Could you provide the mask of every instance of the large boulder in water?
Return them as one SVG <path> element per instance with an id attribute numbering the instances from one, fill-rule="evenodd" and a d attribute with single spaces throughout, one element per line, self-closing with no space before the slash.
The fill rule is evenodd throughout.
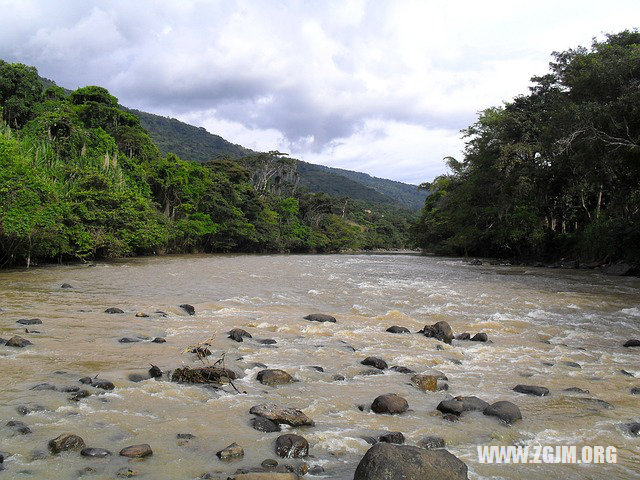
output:
<path id="1" fill-rule="evenodd" d="M 376 397 L 371 406 L 371 410 L 379 414 L 400 414 L 406 412 L 408 409 L 408 402 L 402 397 L 393 393 L 389 393 Z"/>
<path id="2" fill-rule="evenodd" d="M 387 443 L 378 443 L 369 449 L 359 463 L 354 476 L 354 480 L 398 480 L 402 479 L 411 480 L 468 480 L 466 464 L 445 449 L 427 450 L 412 446 L 395 445 Z"/>
<path id="3" fill-rule="evenodd" d="M 522 416 L 520 410 L 516 405 L 511 402 L 505 401 L 498 401 L 491 405 L 486 408 L 483 413 L 488 416 L 494 416 L 498 418 L 508 424 L 510 424 L 518 420 L 522 419 Z"/>
<path id="4" fill-rule="evenodd" d="M 463 411 L 484 411 L 489 405 L 487 402 L 475 396 L 458 396 L 453 399 L 463 403 Z"/>
<path id="5" fill-rule="evenodd" d="M 451 344 L 454 337 L 453 332 L 448 322 L 444 321 L 440 321 L 432 325 L 426 325 L 417 333 L 421 333 L 427 337 L 434 338 L 448 344 Z"/>
<path id="6" fill-rule="evenodd" d="M 309 448 L 309 443 L 304 437 L 294 434 L 285 434 L 280 436 L 276 440 L 275 451 L 278 456 L 282 458 L 300 458 L 308 456 Z"/>
<path id="7" fill-rule="evenodd" d="M 182 383 L 212 384 L 225 384 L 237 378 L 237 374 L 233 371 L 228 369 L 216 367 L 206 367 L 196 368 L 184 367 L 174 370 L 171 377 L 171 381 Z"/>
<path id="8" fill-rule="evenodd" d="M 361 361 L 361 364 L 368 366 L 371 366 L 380 370 L 384 370 L 388 368 L 388 366 L 386 362 L 382 359 L 377 357 L 370 356 Z"/>
<path id="9" fill-rule="evenodd" d="M 243 342 L 243 338 L 252 338 L 252 335 L 243 329 L 239 328 L 234 328 L 228 332 L 228 338 L 233 340 L 237 342 Z"/>
<path id="10" fill-rule="evenodd" d="M 277 369 L 267 369 L 260 371 L 257 375 L 257 380 L 261 383 L 269 386 L 280 385 L 289 383 L 294 382 L 293 377 L 285 371 Z"/>
<path id="11" fill-rule="evenodd" d="M 395 325 L 386 329 L 386 332 L 400 334 L 411 334 L 410 330 L 405 327 L 399 326 L 395 326 Z"/>
<path id="12" fill-rule="evenodd" d="M 549 389 L 545 387 L 520 384 L 513 388 L 513 391 L 529 395 L 538 396 L 545 396 L 549 395 Z"/>
<path id="13" fill-rule="evenodd" d="M 313 426 L 314 422 L 306 415 L 301 411 L 290 407 L 286 407 L 271 403 L 267 403 L 254 406 L 250 409 L 250 413 L 270 420 L 278 424 L 286 424 L 294 427 L 299 426 Z"/>
<path id="14" fill-rule="evenodd" d="M 81 450 L 86 447 L 84 440 L 80 437 L 76 435 L 72 434 L 65 433 L 49 441 L 48 446 L 52 454 L 56 454 L 64 451 L 73 450 Z"/>
<path id="15" fill-rule="evenodd" d="M 336 323 L 336 318 L 330 315 L 324 314 L 317 313 L 313 314 L 309 314 L 303 318 L 307 320 L 310 321 L 325 323 L 323 322 Z"/>
<path id="16" fill-rule="evenodd" d="M 15 336 L 7 340 L 7 341 L 5 345 L 10 347 L 23 348 L 32 344 L 33 343 L 19 336 Z"/>

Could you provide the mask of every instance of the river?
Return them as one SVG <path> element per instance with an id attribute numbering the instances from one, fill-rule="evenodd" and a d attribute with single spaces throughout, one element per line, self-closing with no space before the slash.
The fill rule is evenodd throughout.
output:
<path id="1" fill-rule="evenodd" d="M 626 340 L 640 337 L 640 279 L 601 276 L 598 272 L 507 266 L 471 266 L 458 259 L 384 254 L 376 255 L 202 255 L 138 258 L 94 265 L 55 266 L 0 272 L 0 338 L 19 334 L 34 344 L 22 349 L 0 346 L 2 385 L 0 392 L 0 451 L 7 452 L 2 479 L 76 479 L 82 469 L 89 479 L 112 479 L 122 467 L 138 471 L 140 479 L 195 479 L 207 472 L 224 479 L 238 469 L 259 466 L 262 460 L 275 457 L 273 443 L 278 434 L 257 432 L 249 424 L 251 406 L 268 401 L 299 408 L 315 421 L 316 426 L 294 429 L 310 442 L 309 466 L 321 465 L 327 478 L 349 479 L 369 446 L 362 436 L 375 436 L 386 430 L 403 432 L 409 445 L 430 434 L 445 438 L 449 450 L 469 465 L 469 478 L 562 479 L 594 478 L 628 479 L 640 476 L 640 438 L 632 438 L 619 425 L 640 419 L 638 396 L 629 394 L 632 387 L 640 387 L 639 349 L 621 347 Z M 478 463 L 477 445 L 615 445 L 618 463 L 602 465 L 487 465 Z M 129 374 L 146 372 L 151 363 L 166 371 L 185 365 L 198 366 L 198 359 L 184 349 L 212 337 L 213 360 L 225 353 L 225 364 L 243 376 L 234 385 L 246 394 L 238 394 L 230 387 L 219 390 L 150 379 L 132 383 Z M 475 395 L 487 401 L 508 400 L 518 404 L 524 419 L 509 427 L 478 412 L 465 413 L 457 423 L 447 422 L 434 408 L 447 395 Z M 409 383 L 410 375 L 387 370 L 381 375 L 359 375 L 366 368 L 358 362 L 371 354 L 421 373 L 435 368 L 448 376 L 449 391 L 423 393 Z M 449 322 L 455 332 L 486 332 L 492 343 L 454 341 L 452 346 L 418 334 L 403 335 L 384 332 L 391 325 L 401 325 L 414 332 L 441 319 Z M 48 441 L 65 432 L 79 434 L 88 446 L 107 448 L 115 454 L 106 460 L 86 459 L 76 452 L 45 456 Z M 30 388 L 45 381 L 60 387 L 79 385 L 78 378 L 97 375 L 116 384 L 115 390 L 70 402 L 68 393 Z M 385 416 L 357 409 L 387 391 L 406 397 L 410 410 L 401 416 Z M 256 362 L 288 371 L 298 382 L 267 388 L 256 381 Z M 154 456 L 131 463 L 117 453 L 122 447 L 148 442 Z M 220 462 L 214 453 L 235 441 L 245 449 L 244 459 L 229 463 Z M 235 326 L 249 331 L 255 339 L 275 339 L 276 345 L 263 345 L 252 339 L 237 344 L 224 334 Z M 514 393 L 513 386 L 521 383 L 549 387 L 551 394 L 545 398 Z M 334 315 L 338 323 L 311 323 L 302 317 L 314 311 Z M 118 343 L 119 338 L 137 336 L 166 338 L 167 343 Z M 33 433 L 15 436 L 6 421 L 22 420 Z M 42 405 L 46 410 L 22 416 L 15 409 L 21 405 Z M 41 333 L 26 333 L 16 319 L 39 318 L 44 323 L 25 327 Z M 178 305 L 192 303 L 197 315 L 189 316 Z M 589 390 L 589 395 L 563 392 L 568 386 Z M 106 307 L 120 307 L 125 314 L 106 315 Z M 602 399 L 614 408 L 586 401 L 582 397 Z M 192 440 L 176 440 L 178 432 L 196 435 Z M 147 312 L 148 318 L 135 317 L 136 312 Z M 580 368 L 562 362 L 576 362 Z"/>

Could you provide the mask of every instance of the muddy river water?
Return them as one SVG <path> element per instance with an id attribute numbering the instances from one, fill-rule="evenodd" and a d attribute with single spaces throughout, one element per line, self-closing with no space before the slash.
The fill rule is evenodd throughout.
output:
<path id="1" fill-rule="evenodd" d="M 208 472 L 215 478 L 226 478 L 238 469 L 259 466 L 264 459 L 275 458 L 274 441 L 279 434 L 258 432 L 249 425 L 251 406 L 268 401 L 301 409 L 316 422 L 314 427 L 293 428 L 310 442 L 308 465 L 324 467 L 324 478 L 350 479 L 360 458 L 370 446 L 362 437 L 375 437 L 385 431 L 402 431 L 410 445 L 431 434 L 445 438 L 448 449 L 468 465 L 470 478 L 561 479 L 628 479 L 640 477 L 640 438 L 628 434 L 620 424 L 640 421 L 640 396 L 630 394 L 631 387 L 640 387 L 640 348 L 622 348 L 624 341 L 640 337 L 640 278 L 606 277 L 596 272 L 504 266 L 471 266 L 460 260 L 412 255 L 202 255 L 134 259 L 94 265 L 55 266 L 0 272 L 0 338 L 19 335 L 34 343 L 26 348 L 0 347 L 0 450 L 6 457 L 0 479 L 85 479 L 114 479 L 123 467 L 137 471 L 139 479 L 195 479 Z M 615 445 L 618 463 L 601 465 L 554 464 L 492 465 L 478 463 L 477 445 Z M 212 359 L 225 352 L 225 364 L 243 377 L 234 382 L 243 395 L 229 387 L 219 390 L 150 379 L 133 383 L 130 374 L 145 374 L 151 363 L 166 371 L 199 362 L 186 348 L 211 337 Z M 508 400 L 518 404 L 524 419 L 509 427 L 477 411 L 465 413 L 457 423 L 445 421 L 435 408 L 446 395 L 475 395 L 487 401 Z M 381 375 L 364 375 L 360 361 L 371 354 L 420 373 L 436 369 L 448 376 L 449 392 L 422 392 L 409 383 L 410 375 L 387 370 Z M 455 332 L 486 332 L 492 343 L 454 341 L 452 346 L 418 334 L 392 334 L 384 331 L 394 324 L 415 331 L 441 320 L 449 322 Z M 64 432 L 79 434 L 88 446 L 106 448 L 115 454 L 107 459 L 88 459 L 73 451 L 54 456 L 47 453 L 47 442 Z M 408 400 L 410 411 L 398 416 L 379 415 L 356 407 L 390 391 Z M 114 382 L 116 389 L 72 402 L 62 388 L 79 385 L 80 377 L 93 376 Z M 290 373 L 298 382 L 269 388 L 257 382 L 258 362 Z M 138 462 L 117 455 L 122 447 L 148 442 L 154 455 Z M 214 454 L 235 441 L 245 449 L 244 458 L 227 464 Z M 551 395 L 537 398 L 512 391 L 516 384 L 544 385 Z M 234 326 L 245 329 L 255 337 L 239 344 L 225 337 Z M 119 343 L 120 337 L 164 337 L 167 343 Z M 308 322 L 302 317 L 313 312 L 332 314 L 338 323 Z M 4 424 L 11 420 L 23 421 L 33 432 L 24 436 Z M 15 321 L 39 317 L 43 324 L 24 327 Z M 46 408 L 22 416 L 16 409 L 21 406 Z M 31 390 L 43 381 L 56 386 L 57 390 Z M 192 317 L 178 306 L 187 302 L 196 308 Z M 588 394 L 564 392 L 569 386 L 589 390 Z M 121 307 L 123 314 L 105 314 L 107 307 Z M 179 432 L 196 436 L 189 440 L 177 440 Z M 269 338 L 278 343 L 265 346 L 256 340 Z"/>

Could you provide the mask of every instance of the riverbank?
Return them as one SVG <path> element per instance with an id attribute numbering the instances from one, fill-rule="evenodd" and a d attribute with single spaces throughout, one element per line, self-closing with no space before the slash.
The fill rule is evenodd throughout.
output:
<path id="1" fill-rule="evenodd" d="M 6 478 L 42 478 L 55 469 L 60 478 L 77 478 L 79 470 L 112 478 L 122 469 L 137 471 L 139 478 L 226 478 L 243 469 L 265 468 L 274 463 L 313 470 L 319 478 L 351 479 L 373 440 L 400 431 L 407 446 L 425 446 L 426 437 L 442 437 L 448 450 L 468 466 L 469 477 L 546 478 L 560 469 L 564 478 L 583 478 L 585 469 L 576 465 L 541 465 L 533 469 L 505 470 L 504 466 L 478 464 L 476 444 L 538 443 L 615 445 L 619 452 L 618 464 L 593 466 L 588 471 L 612 478 L 630 478 L 640 464 L 636 439 L 627 426 L 637 420 L 637 398 L 630 390 L 638 386 L 640 367 L 635 350 L 622 344 L 639 335 L 638 279 L 599 276 L 590 271 L 537 269 L 514 266 L 470 266 L 457 259 L 411 255 L 192 255 L 138 258 L 88 267 L 69 266 L 0 272 L 0 338 L 18 335 L 34 343 L 23 348 L 0 346 L 6 386 L 0 394 L 1 417 L 23 423 L 32 433 L 15 435 L 16 426 L 3 426 Z M 184 351 L 207 340 L 210 366 L 225 352 L 225 368 L 236 373 L 235 389 L 228 382 L 216 388 L 170 381 L 176 369 L 204 367 L 197 354 Z M 257 431 L 253 425 L 264 402 L 294 408 L 314 422 L 315 426 L 280 426 L 281 432 Z M 441 402 L 472 395 L 490 404 L 505 400 L 517 406 L 523 418 L 509 425 L 480 411 L 441 412 L 459 405 Z M 80 455 L 78 450 L 51 456 L 47 442 L 64 433 L 76 434 L 88 447 L 107 449 L 113 454 L 102 459 Z M 276 454 L 279 436 L 297 434 L 308 442 L 310 457 L 282 459 Z M 439 322 L 447 322 L 455 335 L 486 333 L 488 342 L 453 339 L 448 343 L 415 332 Z M 408 410 L 397 414 L 375 413 L 376 397 L 393 392 L 407 401 Z M 136 462 L 118 454 L 123 448 L 147 443 L 154 454 Z M 215 455 L 236 442 L 245 454 L 225 462 Z M 548 388 L 550 394 L 539 397 L 513 391 L 519 385 Z M 312 312 L 332 315 L 337 322 L 318 322 L 303 318 Z M 164 372 L 161 380 L 151 379 L 150 363 Z M 393 326 L 408 328 L 410 334 L 387 332 Z M 42 324 L 24 325 L 17 320 L 39 318 Z M 246 331 L 252 338 L 237 334 L 227 338 L 234 327 Z M 90 395 L 70 399 L 83 389 Z"/>

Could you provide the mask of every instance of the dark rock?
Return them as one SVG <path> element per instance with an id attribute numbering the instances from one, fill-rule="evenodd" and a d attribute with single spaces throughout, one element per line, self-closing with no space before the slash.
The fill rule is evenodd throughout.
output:
<path id="1" fill-rule="evenodd" d="M 139 338 L 125 337 L 118 339 L 119 344 L 120 343 L 136 343 L 141 341 Z"/>
<path id="2" fill-rule="evenodd" d="M 30 388 L 30 390 L 39 391 L 47 390 L 56 391 L 57 387 L 56 386 L 49 383 L 42 383 L 34 386 Z"/>
<path id="3" fill-rule="evenodd" d="M 640 347 L 640 340 L 638 339 L 630 339 L 622 346 L 627 348 L 632 347 Z"/>
<path id="4" fill-rule="evenodd" d="M 222 460 L 227 461 L 244 457 L 244 449 L 235 442 L 215 454 Z"/>
<path id="5" fill-rule="evenodd" d="M 411 383 L 417 387 L 420 390 L 424 392 L 429 391 L 435 392 L 438 387 L 438 380 L 436 376 L 432 375 L 428 375 L 416 374 L 411 377 Z"/>
<path id="6" fill-rule="evenodd" d="M 318 465 L 313 465 L 308 471 L 308 475 L 315 476 L 323 476 L 325 472 L 325 470 L 322 466 Z"/>
<path id="7" fill-rule="evenodd" d="M 134 445 L 123 448 L 119 453 L 120 456 L 131 458 L 143 458 L 149 456 L 153 454 L 151 447 L 147 444 L 137 444 L 139 445 Z"/>
<path id="8" fill-rule="evenodd" d="M 256 341 L 259 343 L 265 345 L 272 345 L 277 343 L 277 341 L 273 339 L 261 339 Z"/>
<path id="9" fill-rule="evenodd" d="M 511 402 L 505 401 L 498 401 L 487 407 L 484 411 L 484 415 L 490 416 L 494 416 L 498 418 L 508 424 L 510 424 L 518 420 L 522 419 L 522 416 L 520 410 L 516 405 Z"/>
<path id="10" fill-rule="evenodd" d="M 399 373 L 406 374 L 414 374 L 415 372 L 413 370 L 403 366 L 394 366 L 389 369 L 391 370 Z"/>
<path id="11" fill-rule="evenodd" d="M 7 341 L 5 345 L 9 347 L 23 348 L 30 345 L 33 345 L 33 343 L 19 336 L 14 336 L 7 340 Z"/>
<path id="12" fill-rule="evenodd" d="M 140 318 L 149 318 L 149 315 L 144 312 L 140 311 L 138 312 L 136 312 L 135 317 Z"/>
<path id="13" fill-rule="evenodd" d="M 83 439 L 77 435 L 65 433 L 49 441 L 48 446 L 52 454 L 56 454 L 64 451 L 75 450 L 80 450 L 85 447 L 85 443 Z"/>
<path id="14" fill-rule="evenodd" d="M 85 389 L 81 389 L 83 390 L 79 390 L 71 396 L 69 398 L 70 401 L 79 401 L 84 398 L 89 397 L 92 393 Z"/>
<path id="15" fill-rule="evenodd" d="M 462 361 L 458 359 L 454 358 L 448 358 L 447 360 L 456 365 L 462 365 Z"/>
<path id="16" fill-rule="evenodd" d="M 513 388 L 513 391 L 524 394 L 536 396 L 548 396 L 550 391 L 546 387 L 527 385 L 520 384 Z"/>
<path id="17" fill-rule="evenodd" d="M 383 375 L 384 374 L 382 370 L 374 369 L 368 369 L 360 372 L 356 375 L 362 376 L 381 375 Z"/>
<path id="18" fill-rule="evenodd" d="M 478 333 L 477 333 L 469 340 L 473 341 L 480 342 L 486 342 L 488 341 L 488 337 L 486 333 L 482 332 Z"/>
<path id="19" fill-rule="evenodd" d="M 309 448 L 308 441 L 302 436 L 294 434 L 285 434 L 280 436 L 276 440 L 275 451 L 278 456 L 282 458 L 300 458 L 308 456 Z"/>
<path id="20" fill-rule="evenodd" d="M 470 333 L 466 332 L 465 332 L 455 336 L 455 339 L 463 341 L 467 341 L 471 339 L 471 337 Z"/>
<path id="21" fill-rule="evenodd" d="M 554 363 L 550 362 L 542 362 L 542 365 L 550 367 L 553 367 L 554 365 Z"/>
<path id="22" fill-rule="evenodd" d="M 402 397 L 393 393 L 381 395 L 374 400 L 371 406 L 371 410 L 379 414 L 402 414 L 408 410 L 408 402 Z"/>
<path id="23" fill-rule="evenodd" d="M 93 387 L 105 390 L 113 390 L 116 386 L 110 381 L 102 379 L 95 379 L 91 384 Z"/>
<path id="24" fill-rule="evenodd" d="M 467 480 L 467 466 L 448 451 L 443 449 L 427 450 L 412 446 L 403 446 L 384 443 L 378 443 L 369 449 L 359 463 L 354 476 L 354 480 L 416 480 L 420 479 L 429 480 Z"/>
<path id="25" fill-rule="evenodd" d="M 439 403 L 436 408 L 439 411 L 445 414 L 449 414 L 460 415 L 464 410 L 464 406 L 463 402 L 453 399 L 449 400 L 444 400 Z"/>
<path id="26" fill-rule="evenodd" d="M 453 422 L 458 422 L 460 417 L 458 415 L 450 413 L 445 413 L 447 414 L 443 414 L 442 418 L 444 421 Z"/>
<path id="27" fill-rule="evenodd" d="M 110 314 L 122 314 L 125 312 L 121 309 L 116 307 L 110 307 L 105 310 L 105 313 Z"/>
<path id="28" fill-rule="evenodd" d="M 0 338 L 0 345 L 6 345 L 7 341 L 6 339 L 2 338 Z"/>
<path id="29" fill-rule="evenodd" d="M 80 451 L 82 456 L 93 458 L 105 458 L 112 455 L 111 451 L 101 448 L 85 448 Z"/>
<path id="30" fill-rule="evenodd" d="M 155 343 L 166 343 L 166 339 L 162 337 L 156 337 L 150 342 Z"/>
<path id="31" fill-rule="evenodd" d="M 233 371 L 229 369 L 209 366 L 210 367 L 200 367 L 196 368 L 184 367 L 177 369 L 172 372 L 171 381 L 181 383 L 212 384 L 226 384 L 238 378 L 237 374 Z"/>
<path id="32" fill-rule="evenodd" d="M 472 266 L 480 266 L 484 263 L 481 260 L 477 259 L 472 259 L 468 264 Z"/>
<path id="33" fill-rule="evenodd" d="M 47 411 L 49 410 L 45 407 L 40 405 L 21 405 L 17 407 L 16 406 L 16 411 L 20 414 L 25 416 L 32 413 L 39 412 Z"/>
<path id="34" fill-rule="evenodd" d="M 132 382 L 137 383 L 148 379 L 151 378 L 147 375 L 140 374 L 136 373 L 133 373 L 128 375 L 128 380 Z"/>
<path id="35" fill-rule="evenodd" d="M 630 393 L 633 395 L 640 395 L 640 387 L 633 387 L 630 389 Z"/>
<path id="36" fill-rule="evenodd" d="M 130 468 L 125 467 L 121 467 L 116 473 L 117 476 L 123 478 L 129 478 L 134 477 L 139 475 L 139 472 Z"/>
<path id="37" fill-rule="evenodd" d="M 563 389 L 564 392 L 576 393 L 585 394 L 589 394 L 589 391 L 578 387 L 571 387 Z"/>
<path id="38" fill-rule="evenodd" d="M 324 368 L 320 366 L 309 366 L 308 368 L 315 370 L 319 372 L 324 372 Z"/>
<path id="39" fill-rule="evenodd" d="M 397 444 L 405 444 L 405 439 L 404 435 L 400 432 L 389 432 L 380 436 L 379 437 L 379 441 L 388 443 Z"/>
<path id="40" fill-rule="evenodd" d="M 636 437 L 640 435 L 640 423 L 636 422 L 632 422 L 632 423 L 625 424 L 622 426 L 626 433 L 630 434 L 628 435 L 636 436 Z"/>
<path id="41" fill-rule="evenodd" d="M 285 424 L 296 427 L 297 426 L 313 426 L 314 422 L 301 411 L 290 407 L 286 407 L 271 403 L 267 403 L 254 406 L 250 409 L 250 413 L 270 420 L 278 424 Z"/>
<path id="42" fill-rule="evenodd" d="M 435 338 L 448 344 L 451 344 L 453 337 L 453 332 L 449 324 L 445 321 L 440 321 L 432 325 L 426 325 L 419 333 L 421 333 L 427 337 L 431 338 Z"/>
<path id="43" fill-rule="evenodd" d="M 158 367 L 154 365 L 152 365 L 148 372 L 151 377 L 155 378 L 159 378 L 163 376 L 163 374 L 162 370 Z"/>
<path id="44" fill-rule="evenodd" d="M 153 312 L 163 317 L 167 317 L 169 315 L 165 312 L 160 310 L 155 310 L 157 311 Z"/>
<path id="45" fill-rule="evenodd" d="M 182 304 L 178 306 L 191 316 L 195 315 L 195 309 L 192 305 L 188 304 Z"/>
<path id="46" fill-rule="evenodd" d="M 332 379 L 335 381 L 345 381 L 345 377 L 343 375 L 337 374 L 332 377 Z"/>
<path id="47" fill-rule="evenodd" d="M 91 377 L 87 376 L 85 377 L 83 377 L 78 381 L 82 384 L 91 384 L 93 380 Z"/>
<path id="48" fill-rule="evenodd" d="M 324 323 L 325 322 L 336 323 L 336 318 L 330 315 L 329 315 L 317 313 L 315 314 L 310 314 L 304 317 L 305 320 Z"/>
<path id="49" fill-rule="evenodd" d="M 419 447 L 429 450 L 434 449 L 444 448 L 446 444 L 444 439 L 442 437 L 434 436 L 426 436 L 419 441 L 418 444 Z"/>
<path id="50" fill-rule="evenodd" d="M 243 338 L 252 338 L 252 335 L 246 331 L 242 329 L 238 328 L 234 328 L 228 332 L 228 338 L 229 338 L 237 342 L 243 342 Z"/>
<path id="51" fill-rule="evenodd" d="M 290 383 L 294 381 L 293 377 L 285 371 L 277 369 L 266 369 L 258 372 L 257 376 L 257 380 L 262 384 L 271 386 L 285 384 Z"/>
<path id="52" fill-rule="evenodd" d="M 12 420 L 7 422 L 6 426 L 11 428 L 13 432 L 13 435 L 26 435 L 32 433 L 32 430 L 25 424 L 20 421 Z"/>
<path id="53" fill-rule="evenodd" d="M 67 283 L 63 283 L 60 288 L 66 289 L 70 289 L 74 288 L 71 284 Z"/>
<path id="54" fill-rule="evenodd" d="M 475 396 L 458 396 L 453 399 L 463 403 L 463 411 L 484 411 L 489 405 L 487 402 Z"/>
<path id="55" fill-rule="evenodd" d="M 256 430 L 263 432 L 277 432 L 281 431 L 281 427 L 277 423 L 266 418 L 260 417 L 253 417 L 250 422 L 251 426 Z"/>
<path id="56" fill-rule="evenodd" d="M 188 440 L 196 438 L 195 435 L 188 433 L 178 433 L 176 436 L 177 439 Z"/>
<path id="57" fill-rule="evenodd" d="M 582 367 L 579 363 L 571 361 L 564 361 L 560 363 L 572 368 L 576 368 L 581 369 Z"/>
<path id="58" fill-rule="evenodd" d="M 371 356 L 366 358 L 362 361 L 360 363 L 364 365 L 371 366 L 380 370 L 384 370 L 388 368 L 388 365 L 383 359 L 376 357 Z"/>
<path id="59" fill-rule="evenodd" d="M 376 438 L 370 436 L 362 436 L 360 438 L 370 445 L 374 445 L 379 442 L 378 441 Z"/>
<path id="60" fill-rule="evenodd" d="M 395 325 L 386 329 L 386 332 L 398 334 L 411 334 L 410 330 L 404 327 L 400 326 L 395 326 Z"/>
<path id="61" fill-rule="evenodd" d="M 27 326 L 31 325 L 42 324 L 42 320 L 35 318 L 31 319 L 20 319 L 15 322 L 22 325 L 27 325 Z"/>
<path id="62" fill-rule="evenodd" d="M 627 370 L 621 369 L 620 372 L 621 373 L 624 375 L 632 377 L 635 377 L 635 375 Z"/>

